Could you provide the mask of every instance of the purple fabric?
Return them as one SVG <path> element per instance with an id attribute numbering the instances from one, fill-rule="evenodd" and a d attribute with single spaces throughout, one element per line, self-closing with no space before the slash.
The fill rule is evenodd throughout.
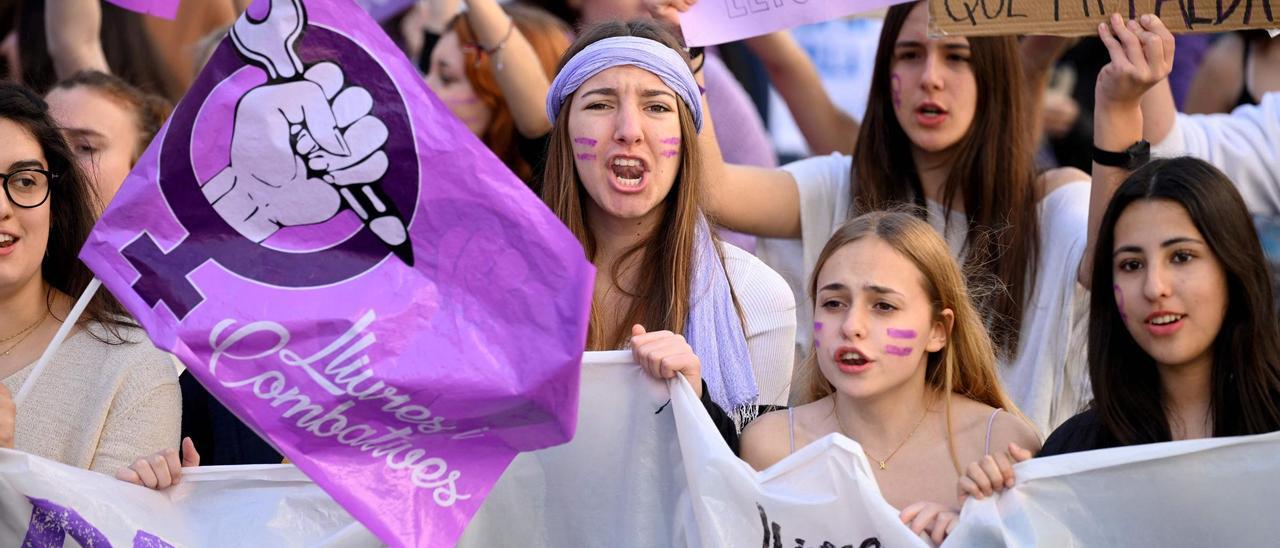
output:
<path id="1" fill-rule="evenodd" d="M 716 136 L 726 163 L 764 167 L 777 167 L 777 157 L 762 119 L 750 97 L 726 66 L 715 54 L 708 51 L 704 71 L 707 104 L 714 119 Z"/>
<path id="2" fill-rule="evenodd" d="M 1175 55 L 1172 70 L 1168 78 L 1177 108 L 1181 111 L 1195 75 L 1203 59 L 1212 43 L 1213 36 L 1206 34 L 1180 34 L 1175 36 L 1175 46 L 1177 54 Z"/>
<path id="3" fill-rule="evenodd" d="M 381 22 L 403 12 L 413 6 L 416 0 L 356 0 L 359 5 L 375 20 Z"/>
<path id="4" fill-rule="evenodd" d="M 171 20 L 176 18 L 180 0 L 107 0 L 108 2 L 129 10 L 141 13 L 160 17 Z"/>
<path id="5" fill-rule="evenodd" d="M 704 72 L 707 105 L 714 119 L 716 137 L 726 163 L 764 167 L 778 167 L 777 156 L 762 119 L 750 97 L 712 48 L 707 48 Z M 754 254 L 756 246 L 755 236 L 719 229 L 719 235 L 723 240 Z"/>
<path id="6" fill-rule="evenodd" d="M 68 535 L 84 548 L 111 547 L 106 537 L 95 527 L 83 519 L 75 510 L 64 507 L 44 499 L 28 497 L 33 507 L 26 534 L 21 545 L 24 548 L 63 548 L 65 539 Z"/>
<path id="7" fill-rule="evenodd" d="M 700 131 L 702 124 L 702 110 L 699 87 L 685 60 L 675 51 L 657 41 L 631 36 L 618 36 L 603 39 L 589 45 L 577 53 L 563 66 L 550 85 L 546 101 L 547 117 L 554 123 L 564 101 L 584 83 L 598 73 L 613 67 L 629 65 L 644 69 L 659 77 L 689 108 L 696 129 Z"/>
<path id="8" fill-rule="evenodd" d="M 236 24 L 236 39 L 224 41 L 139 162 L 91 235 L 80 256 L 153 338 L 156 345 L 175 354 L 213 395 L 271 443 L 385 542 L 395 545 L 452 546 L 515 454 L 563 443 L 572 437 L 576 423 L 578 386 L 594 273 L 578 243 L 558 219 L 431 94 L 412 66 L 353 0 L 258 0 Z"/>

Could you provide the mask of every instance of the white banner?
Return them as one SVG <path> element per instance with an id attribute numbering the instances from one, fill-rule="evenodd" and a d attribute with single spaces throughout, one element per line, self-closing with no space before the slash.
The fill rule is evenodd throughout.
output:
<path id="1" fill-rule="evenodd" d="M 589 353 L 584 361 L 579 425 L 574 440 L 568 445 L 521 455 L 505 473 L 464 535 L 459 546 L 542 548 L 573 546 L 672 547 L 868 548 L 878 546 L 926 546 L 897 521 L 898 512 L 881 498 L 865 456 L 854 441 L 833 434 L 808 446 L 759 474 L 729 452 L 692 392 L 681 378 L 666 384 L 648 378 L 625 352 Z M 1037 459 L 1017 465 L 1018 484 L 1003 496 L 967 503 L 956 531 L 943 546 L 1271 546 L 1280 535 L 1280 521 L 1272 518 L 1272 502 L 1280 485 L 1280 433 L 1258 436 L 1166 443 Z M 185 471 L 181 484 L 160 493 L 14 451 L 0 450 L 0 545 L 61 546 L 64 539 L 84 545 L 145 546 L 377 546 L 378 541 L 294 467 L 283 465 L 203 468 Z"/>
<path id="2" fill-rule="evenodd" d="M 64 546 L 122 546 L 149 547 L 180 546 L 380 546 L 379 542 L 321 489 L 292 465 L 214 466 L 185 470 L 180 484 L 160 492 L 122 482 L 108 476 L 68 466 L 12 450 L 0 450 L 0 546 Z"/>
<path id="3" fill-rule="evenodd" d="M 1280 521 L 1274 516 L 1280 480 L 1280 432 L 1255 436 L 1204 439 L 1118 448 L 1035 459 L 1014 466 L 1018 483 L 1000 497 L 966 503 L 958 526 L 944 546 L 1044 546 L 1275 546 L 1280 540 Z"/>

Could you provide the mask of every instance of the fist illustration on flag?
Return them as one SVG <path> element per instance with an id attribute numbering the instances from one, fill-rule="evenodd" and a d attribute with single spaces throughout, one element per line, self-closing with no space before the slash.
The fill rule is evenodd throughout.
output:
<path id="1" fill-rule="evenodd" d="M 383 149 L 389 135 L 385 125 L 370 114 L 374 104 L 369 92 L 358 86 L 344 87 L 345 78 L 339 65 L 323 61 L 308 68 L 300 79 L 262 85 L 247 92 L 236 106 L 230 154 L 230 165 L 204 184 L 203 193 L 220 216 L 244 237 L 259 244 L 283 227 L 323 223 L 338 214 L 342 205 L 341 188 L 374 183 L 384 175 L 389 164 Z"/>

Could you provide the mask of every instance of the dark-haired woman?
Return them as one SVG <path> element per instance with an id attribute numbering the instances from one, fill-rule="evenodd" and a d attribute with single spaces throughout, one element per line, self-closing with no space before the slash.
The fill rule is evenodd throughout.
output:
<path id="1" fill-rule="evenodd" d="M 1089 336 L 1089 360 L 1094 396 L 1090 409 L 1067 422 L 1047 439 L 1041 455 L 1176 440 L 1263 433 L 1280 429 L 1280 334 L 1275 325 L 1275 301 L 1265 258 L 1242 196 L 1222 172 L 1201 160 L 1186 157 L 1153 161 L 1129 175 L 1123 167 L 1095 164 L 1094 189 L 1105 200 L 1114 182 L 1121 180 L 1100 222 L 1091 280 L 1099 290 L 1092 294 Z M 1126 46 L 1125 42 L 1172 44 L 1172 38 L 1161 24 L 1155 34 L 1131 25 L 1128 31 L 1104 36 L 1113 59 L 1099 79 L 1095 149 L 1117 152 L 1140 142 L 1143 122 L 1141 98 L 1163 71 L 1151 71 L 1145 59 L 1159 56 Z M 1141 27 L 1159 25 L 1159 19 L 1143 15 Z M 1169 65 L 1173 49 L 1164 47 Z"/>
<path id="2" fill-rule="evenodd" d="M 704 157 L 711 169 L 708 208 L 727 228 L 763 236 L 802 239 L 804 278 L 809 278 L 822 246 L 840 225 L 861 213 L 907 203 L 917 204 L 966 266 L 970 284 L 1001 358 L 1001 375 L 1012 398 L 1042 434 L 1081 409 L 1088 388 L 1084 361 L 1069 350 L 1081 346 L 1086 292 L 1076 282 L 1087 243 L 1088 177 L 1077 170 L 1058 170 L 1038 175 L 1034 168 L 1032 110 L 1016 40 L 1011 37 L 930 37 L 926 3 L 917 2 L 890 7 L 881 34 L 866 112 L 853 156 L 833 155 L 807 159 L 774 171 L 722 163 L 713 142 L 704 147 Z M 801 307 L 800 330 L 809 328 L 808 307 Z"/>
<path id="3" fill-rule="evenodd" d="M 1275 301 L 1263 252 L 1240 194 L 1224 174 L 1198 158 L 1159 159 L 1132 172 L 1105 157 L 1136 144 L 1129 155 L 1141 162 L 1142 99 L 1145 92 L 1166 76 L 1172 64 L 1173 38 L 1155 16 L 1145 15 L 1125 26 L 1113 23 L 1114 32 L 1100 31 L 1112 58 L 1098 80 L 1093 181 L 1095 198 L 1109 203 L 1098 224 L 1090 278 L 1096 288 L 1091 299 L 1088 354 L 1094 399 L 1089 409 L 1067 421 L 1048 437 L 1039 455 L 1044 456 L 1113 447 L 1178 440 L 1263 433 L 1280 429 L 1280 334 L 1275 325 Z M 958 486 L 961 493 L 980 498 L 1014 484 L 1011 462 L 1028 459 L 1031 454 L 1011 445 L 1010 456 L 972 464 Z"/>
<path id="4" fill-rule="evenodd" d="M 76 257 L 94 222 L 94 193 L 48 114 L 46 104 L 31 91 L 13 83 L 0 83 L 0 171 L 5 189 L 0 199 L 0 383 L 12 394 L 20 393 L 38 359 L 93 275 Z M 105 291 L 99 292 L 17 408 L 12 445 L 17 449 L 73 466 L 111 474 L 137 456 L 177 444 L 181 411 L 176 373 L 168 357 L 153 346 L 142 331 L 128 323 L 119 306 Z"/>

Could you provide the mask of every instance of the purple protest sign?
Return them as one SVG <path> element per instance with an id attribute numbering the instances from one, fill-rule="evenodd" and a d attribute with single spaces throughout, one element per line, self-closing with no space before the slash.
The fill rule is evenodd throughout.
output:
<path id="1" fill-rule="evenodd" d="M 352 1 L 257 0 L 233 28 L 128 178 L 95 229 L 80 256 L 161 346 L 177 355 L 215 396 L 271 442 L 381 539 L 396 545 L 451 546 L 515 453 L 560 444 L 572 438 L 577 410 L 578 380 L 594 272 L 572 234 L 427 89 L 415 70 L 384 34 Z"/>
<path id="2" fill-rule="evenodd" d="M 888 7 L 907 0 L 826 0 L 818 2 L 807 0 L 702 0 L 693 5 L 688 11 L 680 16 L 681 27 L 687 46 L 704 46 L 720 44 L 766 34 L 777 31 Z"/>
<path id="3" fill-rule="evenodd" d="M 160 17 L 171 20 L 176 18 L 180 0 L 107 0 L 108 2 L 129 10 L 141 13 Z"/>

